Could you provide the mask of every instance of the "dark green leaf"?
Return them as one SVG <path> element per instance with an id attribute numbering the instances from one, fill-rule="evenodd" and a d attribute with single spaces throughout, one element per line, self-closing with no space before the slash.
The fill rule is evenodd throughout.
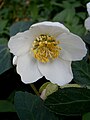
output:
<path id="1" fill-rule="evenodd" d="M 52 113 L 47 109 L 44 107 L 43 102 L 40 98 L 41 97 L 36 96 L 26 92 L 17 92 L 15 96 L 15 107 L 18 115 L 20 119 L 21 120 L 58 120 L 58 118 Z"/>
<path id="2" fill-rule="evenodd" d="M 89 112 L 90 110 L 90 90 L 82 88 L 63 88 L 65 89 L 60 89 L 56 92 L 49 96 L 45 101 L 45 105 L 52 111 L 58 114 L 70 116 L 68 115 L 81 115 L 82 113 Z"/>
<path id="3" fill-rule="evenodd" d="M 0 33 L 2 34 L 4 29 L 5 29 L 6 26 L 8 21 L 6 20 L 0 20 Z"/>
<path id="4" fill-rule="evenodd" d="M 6 100 L 0 100 L 0 112 L 15 112 L 14 105 L 8 101 Z"/>
<path id="5" fill-rule="evenodd" d="M 10 36 L 13 36 L 19 32 L 22 32 L 28 29 L 30 28 L 28 27 L 30 27 L 32 23 L 28 21 L 29 22 L 21 21 L 19 22 L 18 22 L 14 24 L 10 27 Z"/>
<path id="6" fill-rule="evenodd" d="M 78 21 L 79 19 L 75 17 L 73 21 L 72 19 L 72 24 L 67 24 L 66 26 L 70 29 L 68 30 L 73 31 L 71 32 L 80 36 L 82 36 L 85 32 L 85 30 L 83 26 L 84 25 L 78 24 Z M 74 21 L 75 21 L 75 22 L 74 23 Z M 79 30 L 79 31 L 78 32 L 78 30 Z"/>
<path id="7" fill-rule="evenodd" d="M 57 14 L 53 19 L 53 21 L 58 21 L 62 22 L 69 21 L 70 22 L 74 16 L 75 14 L 75 9 L 72 8 L 71 10 L 71 8 L 69 9 L 70 8 L 66 9 Z"/>
<path id="8" fill-rule="evenodd" d="M 8 40 L 5 38 L 0 38 L 0 44 L 3 45 L 7 45 Z"/>
<path id="9" fill-rule="evenodd" d="M 86 43 L 90 44 L 90 33 L 86 34 L 83 38 Z"/>
<path id="10" fill-rule="evenodd" d="M 37 4 L 36 4 L 32 2 L 30 7 L 32 19 L 35 20 L 38 18 L 38 11 L 39 13 L 38 8 Z"/>
<path id="11" fill-rule="evenodd" d="M 72 1 L 68 0 L 70 1 L 63 1 L 63 7 L 66 8 L 72 8 L 79 7 L 81 5 L 79 1 L 74 1 L 70 0 Z"/>
<path id="12" fill-rule="evenodd" d="M 0 74 L 1 74 L 7 70 L 11 68 L 11 53 L 10 55 L 9 50 L 7 46 L 5 45 L 0 45 Z"/>
<path id="13" fill-rule="evenodd" d="M 72 64 L 72 68 L 74 76 L 74 79 L 76 83 L 84 85 L 90 85 L 90 64 L 89 64 L 86 62 L 82 60 L 83 61 L 73 62 Z"/>
<path id="14" fill-rule="evenodd" d="M 84 113 L 82 120 L 90 120 L 90 112 L 85 114 Z"/>
<path id="15" fill-rule="evenodd" d="M 85 12 L 80 12 L 76 14 L 82 19 L 85 20 L 86 17 Z"/>

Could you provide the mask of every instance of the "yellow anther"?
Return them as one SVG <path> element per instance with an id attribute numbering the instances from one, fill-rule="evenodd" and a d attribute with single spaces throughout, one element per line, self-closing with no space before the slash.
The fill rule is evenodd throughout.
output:
<path id="1" fill-rule="evenodd" d="M 57 58 L 58 58 L 58 57 L 60 53 L 61 48 L 57 45 L 61 42 L 57 41 L 56 40 L 53 36 L 50 36 L 42 34 L 40 36 L 36 37 L 36 39 L 34 41 L 32 46 L 33 46 L 31 49 L 33 53 L 34 57 L 35 58 L 41 62 L 44 63 L 50 62 L 48 61 L 53 60 Z"/>

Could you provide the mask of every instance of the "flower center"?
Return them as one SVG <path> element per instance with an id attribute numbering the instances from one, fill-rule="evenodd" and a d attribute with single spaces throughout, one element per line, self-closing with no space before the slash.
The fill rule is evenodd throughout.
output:
<path id="1" fill-rule="evenodd" d="M 47 35 L 43 34 L 39 35 L 41 36 L 36 37 L 36 38 L 33 43 L 33 46 L 32 50 L 34 55 L 34 59 L 35 58 L 40 61 L 40 62 L 45 63 L 49 62 L 50 60 L 54 60 L 56 57 L 57 59 L 60 53 L 61 48 L 58 46 L 59 42 L 60 41 L 56 41 L 56 39 L 52 36 Z"/>

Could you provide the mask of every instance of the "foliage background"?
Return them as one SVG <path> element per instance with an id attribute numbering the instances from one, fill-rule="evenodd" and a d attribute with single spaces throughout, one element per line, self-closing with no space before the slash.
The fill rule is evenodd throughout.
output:
<path id="1" fill-rule="evenodd" d="M 26 85 L 21 82 L 20 77 L 16 72 L 15 68 L 16 67 L 12 65 L 12 61 L 13 55 L 9 53 L 9 50 L 7 46 L 8 41 L 10 37 L 10 36 L 14 35 L 18 32 L 23 31 L 29 28 L 32 23 L 48 20 L 51 21 L 57 21 L 62 23 L 67 27 L 71 30 L 70 31 L 82 37 L 85 42 L 86 42 L 88 50 L 88 54 L 84 61 L 90 61 L 89 55 L 90 53 L 89 46 L 90 48 L 90 33 L 86 31 L 85 27 L 84 26 L 84 22 L 85 20 L 88 16 L 86 8 L 86 3 L 90 1 L 88 0 L 62 0 L 8 0 L 0 0 L 0 113 L 1 111 L 0 116 L 4 116 L 2 120 L 6 119 L 10 120 L 11 119 L 19 120 L 19 119 L 16 113 L 13 105 L 15 92 L 18 91 L 26 91 L 34 94 L 33 90 L 31 89 L 29 85 Z M 73 64 L 74 67 L 73 68 L 74 74 L 76 75 L 75 71 L 81 71 L 85 69 L 82 67 L 84 63 L 76 63 L 78 64 Z M 87 73 L 88 73 L 89 77 L 87 80 L 86 78 L 86 84 L 85 82 L 83 83 L 84 80 L 78 79 L 78 77 L 76 77 L 75 82 L 84 85 L 88 85 L 89 88 L 90 82 L 88 82 L 88 79 L 90 79 L 90 76 L 89 72 L 86 72 L 88 70 L 86 69 L 85 72 Z M 39 80 L 39 81 L 35 83 L 35 85 L 37 88 L 38 89 L 46 80 L 45 78 L 41 78 L 43 79 L 43 83 L 41 82 L 42 80 Z M 72 119 L 74 118 L 72 116 L 66 117 L 61 116 L 62 120 L 66 120 L 67 118 Z M 85 63 L 86 68 L 90 70 L 87 64 Z M 11 113 L 9 112 L 14 112 L 12 113 L 14 117 L 11 117 Z M 78 116 L 79 120 L 83 118 L 80 116 Z M 75 119 L 77 119 L 77 116 L 76 117 L 74 116 Z M 77 66 L 81 66 L 79 68 Z M 79 70 L 81 67 L 82 69 Z M 6 116 L 3 115 L 6 114 Z"/>

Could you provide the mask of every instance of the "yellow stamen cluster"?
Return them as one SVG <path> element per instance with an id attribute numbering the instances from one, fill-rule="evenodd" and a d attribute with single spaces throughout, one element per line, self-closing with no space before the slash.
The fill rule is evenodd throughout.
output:
<path id="1" fill-rule="evenodd" d="M 58 46 L 59 42 L 60 41 L 56 41 L 54 37 L 52 36 L 41 34 L 38 38 L 37 36 L 33 43 L 33 47 L 32 50 L 35 58 L 40 61 L 40 62 L 45 63 L 49 62 L 50 60 L 54 60 L 56 57 L 57 59 L 60 53 L 61 48 Z"/>

